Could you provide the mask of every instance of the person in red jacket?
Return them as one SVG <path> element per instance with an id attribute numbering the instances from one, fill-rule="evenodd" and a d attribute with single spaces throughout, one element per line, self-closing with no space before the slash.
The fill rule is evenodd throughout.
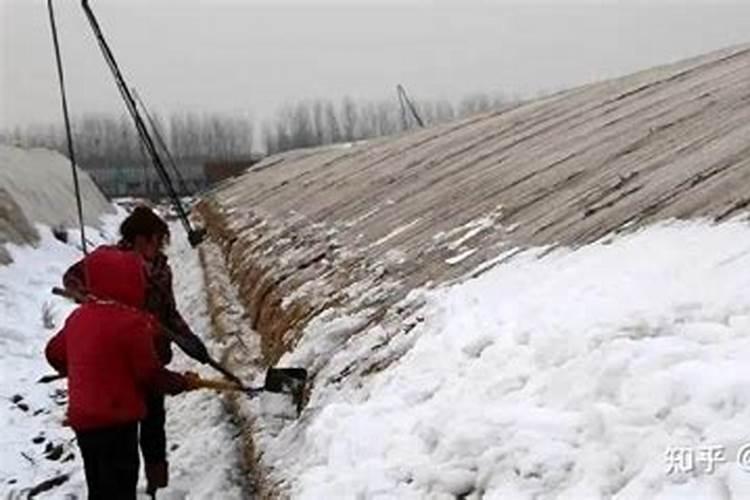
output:
<path id="1" fill-rule="evenodd" d="M 143 260 L 138 253 L 105 246 L 97 249 L 84 259 L 89 295 L 88 300 L 71 313 L 60 332 L 46 346 L 47 360 L 58 372 L 68 376 L 68 422 L 75 432 L 82 456 L 90 499 L 135 499 L 139 465 L 138 444 L 138 424 L 147 414 L 147 399 L 152 393 L 177 394 L 192 388 L 191 378 L 165 369 L 156 352 L 155 336 L 160 335 L 157 321 L 144 310 L 146 280 Z"/>
<path id="2" fill-rule="evenodd" d="M 172 337 L 177 336 L 189 341 L 196 337 L 177 309 L 172 282 L 172 272 L 166 255 L 163 250 L 168 243 L 170 236 L 169 226 L 148 206 L 140 205 L 123 221 L 120 227 L 121 239 L 116 246 L 123 250 L 132 250 L 142 257 L 147 270 L 145 308 L 149 312 L 157 319 L 161 326 L 170 330 Z M 147 414 L 141 423 L 140 432 L 140 443 L 149 493 L 168 486 L 168 470 L 164 397 L 160 394 L 150 394 L 147 400 Z M 63 278 L 64 288 L 79 295 L 89 294 L 83 264 L 80 260 L 66 271 Z M 167 366 L 172 358 L 171 340 L 165 335 L 158 335 L 157 340 L 157 352 L 163 366 Z M 196 358 L 194 353 L 185 353 L 204 364 L 206 359 Z"/>

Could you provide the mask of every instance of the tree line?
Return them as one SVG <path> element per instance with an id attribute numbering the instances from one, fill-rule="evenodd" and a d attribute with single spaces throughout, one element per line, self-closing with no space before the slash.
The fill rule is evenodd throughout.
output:
<path id="1" fill-rule="evenodd" d="M 243 117 L 236 117 L 215 113 L 203 114 L 191 113 L 174 113 L 167 118 L 157 114 L 152 116 L 156 134 L 160 137 L 176 159 L 227 161 L 249 157 L 254 151 L 254 133 L 252 121 Z M 146 153 L 139 139 L 131 118 L 125 115 L 100 114 L 84 114 L 72 120 L 72 133 L 77 161 L 84 168 L 93 168 L 111 165 L 129 165 L 140 164 L 146 160 Z M 3 142 L 26 147 L 43 147 L 67 153 L 67 139 L 63 126 L 33 125 L 23 128 L 18 127 L 0 137 Z M 152 136 L 158 145 L 157 137 L 152 128 Z"/>
<path id="2" fill-rule="evenodd" d="M 344 142 L 350 142 L 399 133 L 418 125 L 411 111 L 396 100 L 385 100 L 357 102 L 347 96 L 338 105 L 329 100 L 305 100 L 283 106 L 273 117 L 262 125 L 261 138 L 264 150 L 269 154 L 295 149 Z M 503 96 L 478 93 L 467 96 L 455 104 L 447 100 L 424 100 L 414 103 L 417 113 L 426 125 L 442 123 L 482 112 L 506 109 L 516 104 Z"/>
<path id="3" fill-rule="evenodd" d="M 395 99 L 358 102 L 347 96 L 337 104 L 329 100 L 304 100 L 283 106 L 271 117 L 264 121 L 257 135 L 252 118 L 225 114 L 188 112 L 152 116 L 156 131 L 176 160 L 207 161 L 234 161 L 248 158 L 262 151 L 271 154 L 293 149 L 360 140 L 398 133 L 417 126 L 412 113 Z M 85 168 L 141 164 L 147 159 L 129 115 L 86 114 L 73 120 L 72 127 L 75 150 L 79 165 Z M 477 113 L 508 108 L 515 104 L 500 95 L 472 94 L 455 103 L 445 100 L 425 100 L 414 103 L 418 114 L 427 125 L 445 122 Z M 0 133 L 0 141 L 25 147 L 43 147 L 67 153 L 67 142 L 63 125 L 35 125 Z"/>

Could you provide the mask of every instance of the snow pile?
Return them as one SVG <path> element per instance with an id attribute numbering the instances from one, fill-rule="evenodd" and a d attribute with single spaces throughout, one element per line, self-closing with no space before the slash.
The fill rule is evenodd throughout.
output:
<path id="1" fill-rule="evenodd" d="M 741 221 L 717 225 L 697 222 L 664 224 L 574 250 L 527 251 L 467 282 L 425 293 L 427 302 L 415 327 L 390 341 L 388 349 L 401 350 L 401 356 L 387 369 L 367 375 L 338 376 L 352 361 L 367 359 L 386 333 L 380 325 L 345 343 L 342 352 L 321 352 L 310 344 L 326 345 L 326 324 L 313 323 L 298 347 L 278 364 L 289 366 L 328 363 L 317 375 L 311 399 L 301 418 L 281 425 L 266 416 L 257 437 L 266 461 L 287 484 L 294 498 L 374 498 L 621 499 L 750 498 L 750 475 L 737 463 L 736 454 L 750 439 L 750 295 L 750 229 Z M 704 450 L 715 450 L 710 461 Z"/>
<path id="2" fill-rule="evenodd" d="M 37 248 L 8 245 L 14 263 L 0 268 L 0 410 L 0 498 L 83 498 L 86 484 L 72 429 L 62 426 L 66 402 L 66 383 L 61 381 L 46 385 L 36 383 L 40 376 L 52 372 L 42 353 L 46 342 L 58 329 L 75 305 L 50 294 L 50 288 L 58 285 L 66 268 L 80 257 L 80 251 L 72 245 L 66 245 L 53 238 L 49 227 L 38 225 L 40 240 Z M 171 468 L 171 487 L 159 492 L 159 498 L 233 499 L 242 497 L 240 464 L 235 427 L 230 423 L 219 397 L 205 390 L 168 399 L 167 433 Z M 177 227 L 173 227 L 172 261 L 178 302 L 186 318 L 198 334 L 208 334 L 208 315 L 203 290 L 203 280 L 197 253 L 189 249 L 186 239 Z M 95 243 L 114 239 L 116 218 L 105 217 L 104 227 L 109 231 L 103 235 L 91 228 L 90 237 Z M 199 371 L 193 362 L 189 362 L 176 350 L 172 369 Z M 31 495 L 36 487 L 50 481 L 55 483 L 38 495 Z M 141 492 L 146 487 L 141 473 Z M 214 353 L 217 346 L 208 345 Z"/>
<path id="3" fill-rule="evenodd" d="M 74 190 L 69 160 L 57 152 L 43 149 L 27 150 L 9 146 L 0 145 L 0 206 L 0 264 L 9 262 L 8 254 L 2 247 L 3 243 L 31 244 L 37 242 L 38 236 L 33 224 L 40 223 L 52 227 L 77 227 L 78 223 Z M 113 208 L 86 173 L 78 169 L 79 179 L 84 210 L 84 218 L 87 225 L 98 226 L 102 215 L 114 213 Z"/>

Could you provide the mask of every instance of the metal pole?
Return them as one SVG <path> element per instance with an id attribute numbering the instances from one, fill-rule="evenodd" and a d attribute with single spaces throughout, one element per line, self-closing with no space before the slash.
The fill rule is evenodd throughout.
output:
<path id="1" fill-rule="evenodd" d="M 58 74 L 64 120 L 67 138 L 67 147 L 70 160 L 74 186 L 81 237 L 81 247 L 84 255 L 88 255 L 85 233 L 85 229 L 79 179 L 76 167 L 76 161 L 68 109 L 66 94 L 63 68 L 56 25 L 52 0 L 48 0 L 48 9 Z"/>

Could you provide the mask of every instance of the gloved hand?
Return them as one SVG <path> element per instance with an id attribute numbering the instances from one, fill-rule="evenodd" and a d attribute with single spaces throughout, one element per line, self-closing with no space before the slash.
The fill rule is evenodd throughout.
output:
<path id="1" fill-rule="evenodd" d="M 187 371 L 182 374 L 185 384 L 185 390 L 188 391 L 195 390 L 204 387 L 201 383 L 202 380 L 198 374 L 194 372 Z"/>
<path id="2" fill-rule="evenodd" d="M 169 482 L 168 465 L 168 461 L 161 461 L 163 462 L 149 463 L 145 463 L 145 473 L 147 482 L 147 486 L 146 490 L 148 494 L 153 496 L 156 492 L 157 489 L 167 487 Z"/>

